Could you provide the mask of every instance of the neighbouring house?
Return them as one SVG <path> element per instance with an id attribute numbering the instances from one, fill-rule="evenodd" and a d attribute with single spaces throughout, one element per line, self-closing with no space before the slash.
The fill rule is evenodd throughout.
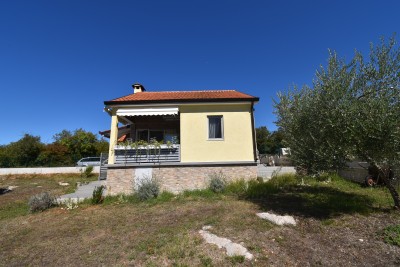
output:
<path id="1" fill-rule="evenodd" d="M 222 173 L 229 179 L 252 179 L 257 177 L 257 159 L 254 120 L 254 104 L 258 102 L 259 98 L 233 90 L 179 91 L 148 92 L 141 84 L 133 84 L 134 93 L 116 99 L 104 102 L 105 106 L 104 110 L 111 116 L 111 130 L 99 133 L 110 138 L 108 164 L 103 167 L 107 173 L 106 185 L 110 194 L 129 193 L 140 184 L 141 180 L 151 177 L 156 177 L 160 183 L 162 189 L 177 193 L 186 190 L 206 188 L 209 177 L 215 173 Z"/>

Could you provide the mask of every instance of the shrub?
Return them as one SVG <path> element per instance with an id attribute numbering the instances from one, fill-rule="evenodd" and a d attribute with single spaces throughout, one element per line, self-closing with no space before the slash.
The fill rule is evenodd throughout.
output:
<path id="1" fill-rule="evenodd" d="M 92 166 L 88 166 L 84 169 L 79 170 L 81 171 L 81 177 L 87 178 L 91 176 L 92 176 L 93 172 L 92 174 L 94 167 Z"/>
<path id="2" fill-rule="evenodd" d="M 209 189 L 215 193 L 220 193 L 224 191 L 226 186 L 226 180 L 222 172 L 216 172 L 209 175 L 210 180 L 209 181 Z"/>
<path id="3" fill-rule="evenodd" d="M 147 199 L 155 198 L 159 195 L 160 191 L 160 186 L 157 180 L 153 177 L 147 177 L 142 180 L 138 187 L 137 192 L 138 198 L 142 201 L 149 200 Z"/>
<path id="4" fill-rule="evenodd" d="M 43 211 L 50 208 L 55 205 L 55 199 L 50 193 L 46 192 L 43 193 L 35 195 L 30 198 L 28 203 L 30 212 L 34 212 Z"/>
<path id="5" fill-rule="evenodd" d="M 390 226 L 385 228 L 382 232 L 382 235 L 385 242 L 389 244 L 399 246 L 400 248 L 400 224 L 398 225 Z"/>
<path id="6" fill-rule="evenodd" d="M 103 192 L 105 187 L 102 185 L 97 187 L 93 190 L 92 199 L 92 204 L 98 204 L 102 203 L 104 199 L 103 196 Z"/>

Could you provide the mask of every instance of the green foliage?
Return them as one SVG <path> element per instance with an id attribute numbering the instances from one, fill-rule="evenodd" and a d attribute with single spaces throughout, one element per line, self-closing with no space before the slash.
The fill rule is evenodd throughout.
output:
<path id="1" fill-rule="evenodd" d="M 102 139 L 98 140 L 95 134 L 79 129 L 72 132 L 66 130 L 54 135 L 54 142 L 50 144 L 44 144 L 40 141 L 40 137 L 26 134 L 19 140 L 6 145 L 0 146 L 0 167 L 26 167 L 43 166 L 47 167 L 64 166 L 73 166 L 77 161 L 83 157 L 99 155 L 102 152 L 108 152 L 108 142 Z"/>
<path id="2" fill-rule="evenodd" d="M 55 205 L 55 199 L 50 193 L 46 192 L 43 193 L 35 195 L 30 198 L 28 203 L 29 209 L 30 212 L 34 212 L 43 211 L 50 208 Z"/>
<path id="3" fill-rule="evenodd" d="M 210 199 L 215 198 L 216 194 L 214 192 L 207 188 L 208 189 L 185 190 L 180 196 L 177 197 L 183 196 L 181 197 L 188 198 L 196 199 L 201 198 Z"/>
<path id="4" fill-rule="evenodd" d="M 67 147 L 61 144 L 57 143 L 52 143 L 54 144 L 49 144 L 45 145 L 43 149 L 40 153 L 36 160 L 37 165 L 40 166 L 56 167 L 63 166 L 69 166 L 74 165 L 74 163 L 71 158 L 70 153 Z"/>
<path id="5" fill-rule="evenodd" d="M 220 193 L 224 192 L 226 185 L 226 179 L 222 172 L 215 172 L 210 175 L 209 176 L 209 183 L 208 188 L 215 193 Z"/>
<path id="6" fill-rule="evenodd" d="M 28 134 L 24 134 L 24 135 L 19 141 L 13 142 L 6 146 L 3 146 L 0 152 L 0 167 L 25 167 L 36 166 L 36 160 L 44 146 L 42 142 L 40 141 L 40 137 Z"/>
<path id="7" fill-rule="evenodd" d="M 78 129 L 71 133 L 70 131 L 64 130 L 62 132 L 54 135 L 55 144 L 56 143 L 66 146 L 71 156 L 71 161 L 75 162 L 82 158 L 96 155 L 97 149 L 96 145 L 98 141 L 96 135 L 90 132 L 88 132 L 82 129 Z"/>
<path id="8" fill-rule="evenodd" d="M 241 255 L 234 255 L 236 256 L 231 256 L 227 258 L 230 260 L 232 264 L 236 264 L 243 263 L 245 261 L 245 257 Z"/>
<path id="9" fill-rule="evenodd" d="M 312 87 L 305 86 L 301 89 L 295 88 L 289 92 L 279 94 L 279 100 L 275 104 L 275 112 L 278 118 L 277 124 L 285 133 L 285 140 L 291 149 L 291 160 L 297 165 L 299 170 L 309 174 L 314 174 L 323 171 L 334 171 L 344 167 L 346 162 L 357 158 L 368 162 L 379 169 L 386 179 L 389 175 L 388 167 L 400 167 L 400 153 L 396 148 L 400 147 L 400 128 L 398 123 L 400 118 L 400 51 L 393 37 L 387 43 L 382 37 L 380 45 L 374 47 L 371 43 L 369 58 L 365 59 L 358 51 L 352 60 L 348 63 L 338 57 L 334 51 L 330 53 L 327 66 L 320 68 L 317 72 Z M 386 183 L 394 201 L 396 207 L 400 207 L 399 195 L 390 183 Z"/>
<path id="10" fill-rule="evenodd" d="M 93 189 L 92 198 L 92 204 L 100 204 L 102 203 L 104 199 L 103 196 L 103 192 L 105 188 L 102 184 L 101 186 L 96 186 L 94 190 Z"/>
<path id="11" fill-rule="evenodd" d="M 356 157 L 378 165 L 383 163 L 393 165 L 399 163 L 400 155 L 393 147 L 398 147 L 400 143 L 400 130 L 398 126 L 400 110 L 400 51 L 395 46 L 395 40 L 391 39 L 387 44 L 383 39 L 381 45 L 376 47 L 372 46 L 368 62 L 365 61 L 363 56 L 358 52 L 348 64 L 338 57 L 336 53 L 331 52 L 328 61 L 328 66 L 317 71 L 312 88 L 307 86 L 300 89 L 296 88 L 284 94 L 279 94 L 279 102 L 275 104 L 276 113 L 278 117 L 277 123 L 284 131 L 286 140 L 292 152 L 292 160 L 311 174 L 323 170 L 328 171 L 343 167 L 346 161 Z"/>
<path id="12" fill-rule="evenodd" d="M 81 176 L 85 178 L 91 177 L 93 175 L 93 171 L 94 167 L 92 166 L 88 166 L 86 167 L 82 170 L 81 171 Z"/>
<path id="13" fill-rule="evenodd" d="M 201 266 L 206 267 L 210 267 L 214 266 L 212 262 L 212 259 L 209 257 L 205 257 L 207 256 L 200 255 L 199 257 L 201 265 Z"/>
<path id="14" fill-rule="evenodd" d="M 260 182 L 256 180 L 252 180 L 248 182 L 248 188 L 246 192 L 246 197 L 253 198 L 259 198 L 263 197 L 285 190 L 289 189 L 293 187 L 298 184 L 298 179 L 296 175 L 292 174 L 284 174 L 280 175 L 274 176 L 269 180 L 265 182 Z"/>
<path id="15" fill-rule="evenodd" d="M 275 131 L 271 133 L 265 126 L 262 126 L 256 129 L 256 134 L 257 150 L 258 148 L 260 154 L 273 154 L 277 153 L 278 149 L 284 147 L 283 143 L 282 145 L 283 139 L 283 133 L 281 130 Z"/>
<path id="16" fill-rule="evenodd" d="M 225 192 L 235 195 L 239 196 L 243 196 L 246 194 L 248 185 L 246 181 L 243 179 L 239 179 L 231 182 L 227 183 L 225 188 Z"/>
<path id="17" fill-rule="evenodd" d="M 160 185 L 156 178 L 154 177 L 145 177 L 140 183 L 137 190 L 137 194 L 138 198 L 142 201 L 148 200 L 152 198 L 157 198 L 160 192 Z"/>
<path id="18" fill-rule="evenodd" d="M 390 226 L 385 228 L 382 232 L 382 234 L 381 234 L 385 242 L 389 244 L 399 246 L 400 248 L 400 224 L 398 225 Z"/>

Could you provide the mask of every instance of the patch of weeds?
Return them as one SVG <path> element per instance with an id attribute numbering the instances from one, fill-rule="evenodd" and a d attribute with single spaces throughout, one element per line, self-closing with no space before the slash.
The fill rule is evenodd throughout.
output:
<path id="1" fill-rule="evenodd" d="M 243 179 L 240 179 L 230 182 L 227 184 L 225 189 L 226 193 L 228 193 L 239 196 L 243 196 L 246 194 L 248 186 L 247 182 Z"/>
<path id="2" fill-rule="evenodd" d="M 267 183 L 276 188 L 283 188 L 285 189 L 294 186 L 298 184 L 298 177 L 294 174 L 283 174 L 281 175 L 273 176 L 271 179 L 266 182 Z"/>
<path id="3" fill-rule="evenodd" d="M 0 207 L 0 220 L 7 219 L 16 218 L 14 217 L 22 216 L 28 214 L 27 209 L 28 211 L 29 207 L 25 201 L 20 200 L 12 203 L 9 203 Z"/>
<path id="4" fill-rule="evenodd" d="M 249 245 L 248 248 L 250 251 L 255 251 L 253 252 L 261 253 L 262 251 L 262 250 L 259 246 L 255 245 Z"/>
<path id="5" fill-rule="evenodd" d="M 226 184 L 226 179 L 222 171 L 218 172 L 215 172 L 209 175 L 209 183 L 208 187 L 212 192 L 217 193 L 221 193 L 225 191 Z"/>
<path id="6" fill-rule="evenodd" d="M 236 264 L 243 263 L 245 261 L 245 257 L 241 255 L 237 255 L 228 257 L 227 258 L 232 264 Z"/>
<path id="7" fill-rule="evenodd" d="M 166 191 L 164 191 L 155 198 L 151 198 L 146 201 L 147 203 L 152 204 L 159 204 L 163 203 L 168 202 L 175 198 L 175 195 L 173 193 Z"/>
<path id="8" fill-rule="evenodd" d="M 71 210 L 75 209 L 79 207 L 77 202 L 70 199 L 67 200 L 62 203 L 62 207 L 63 206 L 61 209 Z"/>
<path id="9" fill-rule="evenodd" d="M 212 259 L 209 257 L 203 256 L 205 255 L 200 255 L 199 257 L 201 265 L 201 266 L 206 267 L 210 267 L 214 266 L 212 262 Z"/>
<path id="10" fill-rule="evenodd" d="M 275 238 L 275 240 L 278 244 L 283 245 L 284 241 L 285 241 L 284 237 L 280 236 L 279 236 Z"/>
<path id="11" fill-rule="evenodd" d="M 50 193 L 46 192 L 32 196 L 29 200 L 28 204 L 29 208 L 29 211 L 33 213 L 34 212 L 43 211 L 52 207 L 56 205 L 55 200 L 55 199 Z"/>
<path id="12" fill-rule="evenodd" d="M 183 196 L 185 198 L 203 198 L 210 199 L 208 198 L 213 198 L 217 195 L 214 192 L 209 189 L 197 189 L 193 190 L 186 190 L 179 196 Z"/>
<path id="13" fill-rule="evenodd" d="M 316 181 L 321 182 L 331 182 L 332 176 L 332 174 L 325 172 L 320 172 L 322 173 L 318 173 L 315 177 Z"/>
<path id="14" fill-rule="evenodd" d="M 321 223 L 322 225 L 327 226 L 331 226 L 335 224 L 335 220 L 333 219 L 324 219 L 326 220 L 322 220 Z"/>
<path id="15" fill-rule="evenodd" d="M 387 227 L 383 230 L 381 234 L 383 238 L 384 242 L 386 242 L 386 243 L 400 247 L 400 223 L 399 225 L 395 225 Z"/>
<path id="16" fill-rule="evenodd" d="M 92 204 L 100 204 L 104 201 L 103 192 L 105 188 L 106 187 L 102 185 L 97 187 L 93 190 L 92 197 Z"/>
<path id="17" fill-rule="evenodd" d="M 264 183 L 260 183 L 254 180 L 248 182 L 248 188 L 246 193 L 246 197 L 251 198 L 259 198 L 266 197 L 269 195 L 274 194 L 280 191 L 279 188 L 278 188 L 271 183 L 269 183 L 269 181 Z"/>
<path id="18" fill-rule="evenodd" d="M 122 194 L 117 194 L 119 195 L 114 195 L 112 196 L 108 195 L 104 198 L 103 203 L 103 205 L 117 204 L 132 203 L 134 204 L 140 202 L 140 201 L 136 194 L 128 194 L 130 195 Z"/>

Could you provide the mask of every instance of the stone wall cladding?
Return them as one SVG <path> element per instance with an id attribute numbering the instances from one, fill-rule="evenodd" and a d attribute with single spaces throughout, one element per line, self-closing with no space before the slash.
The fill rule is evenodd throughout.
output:
<path id="1" fill-rule="evenodd" d="M 135 168 L 113 168 L 107 170 L 107 176 L 106 185 L 108 194 L 112 195 L 121 194 L 128 194 L 132 193 L 134 184 L 133 185 L 134 179 Z"/>
<path id="2" fill-rule="evenodd" d="M 161 190 L 176 193 L 186 190 L 203 189 L 207 187 L 209 178 L 211 174 L 222 172 L 228 182 L 238 179 L 250 180 L 257 178 L 257 166 L 244 166 L 232 165 L 230 166 L 177 166 L 171 167 L 167 166 L 155 167 L 153 169 L 153 177 L 157 178 L 161 186 Z M 108 192 L 113 195 L 122 193 L 127 194 L 132 193 L 135 170 L 135 166 L 130 168 L 116 168 L 108 169 L 107 176 L 107 184 Z"/>

